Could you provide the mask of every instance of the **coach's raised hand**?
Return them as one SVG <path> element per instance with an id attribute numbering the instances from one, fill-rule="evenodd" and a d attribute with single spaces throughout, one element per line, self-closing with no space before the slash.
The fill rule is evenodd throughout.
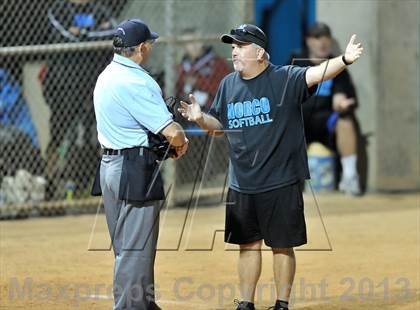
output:
<path id="1" fill-rule="evenodd" d="M 353 34 L 347 46 L 344 54 L 334 58 L 328 60 L 321 63 L 320 65 L 311 67 L 306 71 L 306 78 L 307 86 L 311 87 L 318 84 L 323 81 L 329 80 L 335 77 L 339 74 L 344 70 L 346 66 L 350 65 L 360 58 L 362 54 L 363 48 L 361 43 L 355 43 L 356 36 L 357 35 Z"/>
<path id="2" fill-rule="evenodd" d="M 200 105 L 197 102 L 195 98 L 191 93 L 189 97 L 191 104 L 189 104 L 183 101 L 181 101 L 181 106 L 178 110 L 184 118 L 185 118 L 189 121 L 196 122 L 200 121 L 203 117 L 203 113 L 202 113 Z"/>
<path id="3" fill-rule="evenodd" d="M 350 64 L 354 62 L 359 59 L 363 51 L 363 48 L 361 43 L 355 43 L 356 37 L 354 33 L 351 37 L 349 42 L 346 48 L 344 56 L 346 61 Z"/>

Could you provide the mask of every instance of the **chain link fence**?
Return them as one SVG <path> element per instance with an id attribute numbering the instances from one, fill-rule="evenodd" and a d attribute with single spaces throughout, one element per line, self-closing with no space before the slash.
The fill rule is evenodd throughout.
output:
<path id="1" fill-rule="evenodd" d="M 218 43 L 219 36 L 235 25 L 252 20 L 252 1 L 244 0 L 233 1 L 205 0 L 200 1 L 180 0 L 145 1 L 133 0 L 6 0 L 1 3 L 2 21 L 0 25 L 1 56 L 0 78 L 0 217 L 16 217 L 41 214 L 63 214 L 72 210 L 80 212 L 90 206 L 94 211 L 99 203 L 89 195 L 100 151 L 97 140 L 92 96 L 97 76 L 112 59 L 112 31 L 119 22 L 128 18 L 140 18 L 161 35 L 155 46 L 147 68 L 163 89 L 165 97 L 174 96 L 184 100 L 189 93 L 195 94 L 204 110 L 208 109 L 217 90 L 218 83 L 231 69 L 229 48 Z M 170 160 L 165 163 L 166 184 L 171 188 L 171 204 L 183 203 L 200 194 L 220 201 L 220 196 L 226 180 L 227 166 L 226 144 L 224 139 L 212 140 L 191 124 L 179 120 L 187 130 L 191 142 L 188 154 L 176 163 Z"/>

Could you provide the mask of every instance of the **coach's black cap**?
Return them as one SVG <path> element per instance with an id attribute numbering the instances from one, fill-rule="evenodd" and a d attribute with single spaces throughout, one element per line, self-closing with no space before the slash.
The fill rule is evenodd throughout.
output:
<path id="1" fill-rule="evenodd" d="M 114 47 L 130 47 L 139 45 L 139 44 L 148 40 L 153 40 L 159 37 L 157 33 L 151 32 L 149 28 L 142 20 L 138 19 L 131 19 L 124 21 L 117 26 L 116 31 L 114 35 Z M 116 40 L 116 38 L 121 38 L 121 40 Z"/>
<path id="2" fill-rule="evenodd" d="M 267 48 L 267 38 L 264 32 L 258 27 L 254 25 L 250 24 L 242 24 L 238 28 L 230 30 L 230 34 L 225 34 L 221 36 L 221 41 L 228 44 L 232 44 L 233 42 L 246 43 L 254 43 L 260 46 L 265 49 Z"/>
<path id="3" fill-rule="evenodd" d="M 317 22 L 312 25 L 312 26 L 308 28 L 306 35 L 306 37 L 316 38 L 325 37 L 331 37 L 331 32 L 330 27 L 326 24 L 321 22 Z"/>

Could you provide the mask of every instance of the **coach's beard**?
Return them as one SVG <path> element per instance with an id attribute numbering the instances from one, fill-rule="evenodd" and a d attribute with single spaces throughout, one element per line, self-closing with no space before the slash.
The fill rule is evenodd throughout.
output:
<path id="1" fill-rule="evenodd" d="M 234 70 L 238 72 L 242 72 L 244 68 L 244 65 L 242 61 L 238 60 L 233 60 L 233 64 Z"/>

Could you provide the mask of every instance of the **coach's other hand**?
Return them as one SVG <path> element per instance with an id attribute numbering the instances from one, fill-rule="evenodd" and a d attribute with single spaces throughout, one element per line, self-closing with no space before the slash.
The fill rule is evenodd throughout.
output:
<path id="1" fill-rule="evenodd" d="M 355 43 L 356 36 L 354 33 L 351 37 L 349 42 L 346 48 L 344 56 L 346 61 L 351 64 L 352 63 L 353 63 L 360 58 L 361 54 L 362 54 L 363 48 L 361 43 Z"/>
<path id="2" fill-rule="evenodd" d="M 186 118 L 188 121 L 197 122 L 203 118 L 203 116 L 200 105 L 198 103 L 195 98 L 191 93 L 189 97 L 191 104 L 189 104 L 183 101 L 181 101 L 181 106 L 178 110 L 184 118 Z"/>

